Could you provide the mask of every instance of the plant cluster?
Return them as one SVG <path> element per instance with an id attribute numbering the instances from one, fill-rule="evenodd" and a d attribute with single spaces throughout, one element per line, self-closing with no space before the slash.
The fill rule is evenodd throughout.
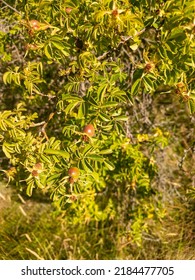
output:
<path id="1" fill-rule="evenodd" d="M 158 149 L 162 149 L 168 142 L 169 134 L 160 127 L 152 127 L 144 134 L 135 130 L 136 124 L 131 121 L 131 112 L 135 102 L 141 94 L 156 96 L 163 93 L 165 99 L 170 95 L 188 105 L 189 110 L 193 115 L 195 108 L 194 70 L 195 63 L 194 24 L 194 1 L 189 0 L 151 1 L 144 0 L 140 1 L 117 1 L 105 0 L 99 1 L 83 0 L 31 1 L 3 1 L 4 9 L 0 12 L 6 20 L 1 20 L 0 38 L 1 36 L 0 50 L 3 81 L 1 94 L 0 135 L 2 166 L 9 180 L 15 182 L 19 189 L 31 196 L 34 189 L 39 189 L 53 200 L 56 206 L 65 211 L 73 223 L 97 221 L 111 221 L 115 219 L 128 223 L 127 232 L 139 245 L 143 231 L 147 231 L 151 219 L 160 219 L 164 214 L 161 204 L 158 199 L 160 195 L 151 184 L 157 170 L 154 154 Z"/>

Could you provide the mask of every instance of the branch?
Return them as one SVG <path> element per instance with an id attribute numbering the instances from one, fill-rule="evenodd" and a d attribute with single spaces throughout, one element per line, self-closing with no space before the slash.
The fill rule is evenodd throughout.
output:
<path id="1" fill-rule="evenodd" d="M 106 52 L 102 55 L 98 57 L 97 56 L 97 60 L 101 60 L 105 58 L 111 51 L 108 51 Z"/>
<path id="2" fill-rule="evenodd" d="M 21 13 L 13 7 L 11 6 L 3 0 L 1 0 L 1 2 L 14 11 L 20 15 L 21 15 Z"/>
<path id="3" fill-rule="evenodd" d="M 29 126 L 31 127 L 35 127 L 43 125 L 47 122 L 43 121 L 39 123 L 33 123 Z"/>
<path id="4" fill-rule="evenodd" d="M 53 117 L 55 113 L 51 112 L 53 113 L 50 113 L 50 114 L 47 121 L 48 122 L 44 121 L 38 124 L 41 125 L 43 124 L 42 128 L 40 129 L 40 133 L 42 133 L 48 142 L 49 140 L 49 139 L 47 135 L 46 130 L 45 131 L 47 124 L 48 126 L 48 123 Z"/>
<path id="5" fill-rule="evenodd" d="M 44 94 L 40 92 L 34 90 L 35 93 L 41 96 L 48 97 L 50 99 L 56 98 L 56 96 L 54 95 L 50 95 Z"/>

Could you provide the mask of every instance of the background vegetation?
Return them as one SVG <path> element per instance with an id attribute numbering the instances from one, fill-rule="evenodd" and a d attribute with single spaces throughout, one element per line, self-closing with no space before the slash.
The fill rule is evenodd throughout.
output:
<path id="1" fill-rule="evenodd" d="M 108 0 L 96 1 L 85 0 L 33 1 L 2 1 L 0 28 L 1 82 L 0 99 L 0 159 L 2 184 L 0 190 L 0 259 L 194 259 L 195 253 L 194 199 L 195 195 L 195 125 L 195 100 L 194 77 L 195 62 L 194 19 L 194 1 L 124 1 L 112 1 Z M 94 128 L 95 134 L 85 129 L 88 123 Z M 77 168 L 76 175 L 71 172 L 72 167 Z"/>

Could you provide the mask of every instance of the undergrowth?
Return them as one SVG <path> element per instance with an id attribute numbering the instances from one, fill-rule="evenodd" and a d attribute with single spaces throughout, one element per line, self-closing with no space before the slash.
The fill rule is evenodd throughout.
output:
<path id="1" fill-rule="evenodd" d="M 131 242 L 125 232 L 126 225 L 119 229 L 115 221 L 107 225 L 98 223 L 94 224 L 81 224 L 76 227 L 67 222 L 66 217 L 61 213 L 56 212 L 49 203 L 30 200 L 12 193 L 8 193 L 9 189 L 5 191 L 4 187 L 1 185 L 1 196 L 0 233 L 0 259 L 5 260 L 9 259 L 14 260 L 18 259 L 21 260 L 32 259 L 45 260 L 74 259 L 80 260 L 83 259 L 183 259 L 195 259 L 195 248 L 194 241 L 195 231 L 194 222 L 195 214 L 192 203 L 190 206 L 186 201 L 181 201 L 181 197 L 176 199 L 173 205 L 167 205 L 167 213 L 160 223 L 151 224 L 150 231 L 143 238 L 143 242 L 141 248 Z"/>

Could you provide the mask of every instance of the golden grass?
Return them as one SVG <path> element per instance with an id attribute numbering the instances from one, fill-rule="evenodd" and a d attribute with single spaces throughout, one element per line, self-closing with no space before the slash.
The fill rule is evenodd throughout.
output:
<path id="1" fill-rule="evenodd" d="M 151 224 L 150 232 L 143 234 L 143 245 L 140 247 L 136 246 L 125 234 L 117 234 L 117 226 L 113 221 L 109 226 L 97 224 L 92 226 L 88 225 L 80 225 L 80 227 L 76 227 L 67 222 L 61 215 L 54 214 L 52 206 L 48 203 L 43 202 L 39 202 L 16 195 L 9 189 L 4 189 L 1 185 L 0 194 L 0 205 L 1 209 L 0 218 L 0 259 L 9 259 L 13 260 L 18 259 L 56 260 L 61 259 L 154 259 L 181 259 L 190 260 L 195 259 L 194 221 L 195 215 L 194 209 L 187 202 L 181 201 L 181 197 L 175 199 L 174 204 L 171 205 L 167 204 L 167 213 L 161 222 Z"/>

